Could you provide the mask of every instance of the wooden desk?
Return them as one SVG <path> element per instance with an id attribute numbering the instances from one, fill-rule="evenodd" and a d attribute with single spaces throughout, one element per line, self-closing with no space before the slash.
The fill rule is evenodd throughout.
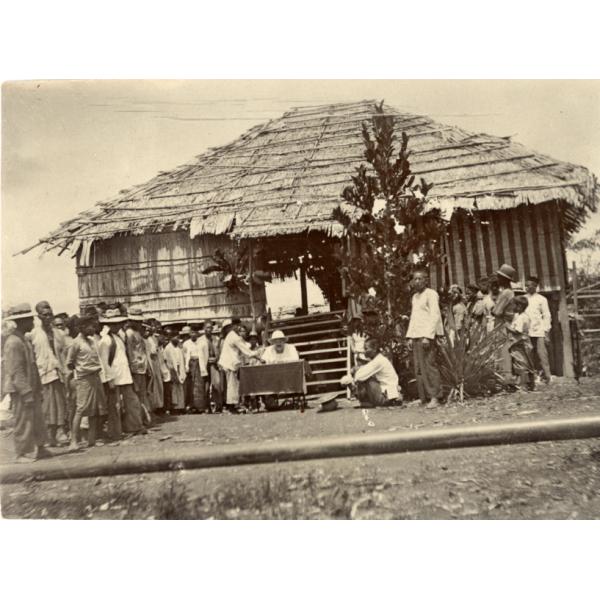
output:
<path id="1" fill-rule="evenodd" d="M 240 396 L 255 395 L 290 395 L 300 398 L 300 407 L 304 408 L 306 390 L 304 366 L 304 361 L 289 362 L 248 366 L 242 366 L 239 371 L 240 385 Z"/>

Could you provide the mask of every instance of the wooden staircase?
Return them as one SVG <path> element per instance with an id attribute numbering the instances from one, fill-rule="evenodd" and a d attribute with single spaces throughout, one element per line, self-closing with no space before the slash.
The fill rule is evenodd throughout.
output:
<path id="1" fill-rule="evenodd" d="M 282 330 L 296 348 L 301 358 L 305 359 L 309 362 L 312 372 L 312 378 L 307 379 L 307 400 L 314 399 L 325 393 L 344 389 L 339 385 L 339 380 L 347 371 L 350 358 L 347 343 L 347 339 L 342 330 L 342 322 L 343 310 L 324 313 L 317 313 L 304 316 L 270 321 L 269 331 Z"/>

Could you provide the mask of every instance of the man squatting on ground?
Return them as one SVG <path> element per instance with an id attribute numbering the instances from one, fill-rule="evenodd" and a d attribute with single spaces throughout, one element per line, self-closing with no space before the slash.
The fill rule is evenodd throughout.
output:
<path id="1" fill-rule="evenodd" d="M 350 375 L 346 375 L 341 379 L 341 384 L 351 386 L 354 394 L 360 402 L 361 407 L 368 408 L 385 405 L 400 398 L 398 376 L 391 362 L 382 354 L 379 342 L 373 338 L 369 338 L 365 344 L 365 353 L 368 363 L 353 368 Z"/>

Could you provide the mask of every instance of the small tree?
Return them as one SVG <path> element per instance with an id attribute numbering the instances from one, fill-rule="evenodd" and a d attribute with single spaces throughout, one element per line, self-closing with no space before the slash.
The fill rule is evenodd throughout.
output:
<path id="1" fill-rule="evenodd" d="M 372 133 L 365 122 L 361 128 L 365 147 L 364 156 L 368 165 L 361 164 L 352 178 L 352 185 L 345 188 L 342 194 L 344 202 L 335 212 L 335 218 L 345 226 L 349 240 L 350 251 L 342 257 L 342 269 L 349 287 L 350 294 L 357 297 L 374 290 L 374 302 L 379 318 L 378 330 L 368 332 L 379 336 L 387 350 L 398 360 L 402 355 L 404 324 L 401 316 L 409 314 L 410 295 L 409 283 L 416 268 L 426 268 L 441 257 L 440 242 L 445 229 L 440 210 L 427 205 L 426 198 L 431 186 L 421 178 L 417 184 L 410 166 L 409 136 L 402 131 L 399 152 L 395 147 L 397 139 L 394 129 L 394 116 L 383 113 L 383 102 L 376 106 L 376 114 L 372 120 Z"/>

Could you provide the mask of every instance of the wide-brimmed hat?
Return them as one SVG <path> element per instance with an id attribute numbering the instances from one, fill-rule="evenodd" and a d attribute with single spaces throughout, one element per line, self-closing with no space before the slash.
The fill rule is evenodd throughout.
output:
<path id="1" fill-rule="evenodd" d="M 6 314 L 5 319 L 14 321 L 35 316 L 33 312 L 30 304 L 26 303 L 21 303 L 9 308 Z"/>
<path id="2" fill-rule="evenodd" d="M 186 325 L 186 326 L 183 327 L 180 332 L 181 335 L 191 335 L 192 331 L 191 327 Z"/>
<path id="3" fill-rule="evenodd" d="M 337 398 L 340 394 L 339 390 L 322 395 L 319 399 L 320 403 L 319 409 L 316 411 L 320 413 L 325 412 L 329 412 L 337 410 L 339 406 Z"/>
<path id="4" fill-rule="evenodd" d="M 127 313 L 127 317 L 129 320 L 138 321 L 142 321 L 144 320 L 143 311 L 139 308 L 130 308 Z"/>
<path id="5" fill-rule="evenodd" d="M 269 339 L 269 342 L 274 343 L 272 342 L 281 341 L 287 342 L 288 341 L 288 337 L 280 330 L 275 330 Z"/>
<path id="6" fill-rule="evenodd" d="M 517 278 L 517 271 L 511 266 L 507 264 L 503 264 L 496 272 L 496 274 L 508 279 L 513 282 L 515 282 Z"/>
<path id="7" fill-rule="evenodd" d="M 99 321 L 101 323 L 118 323 L 126 321 L 128 318 L 127 316 L 122 314 L 119 309 L 107 309 L 104 314 L 100 316 Z"/>

